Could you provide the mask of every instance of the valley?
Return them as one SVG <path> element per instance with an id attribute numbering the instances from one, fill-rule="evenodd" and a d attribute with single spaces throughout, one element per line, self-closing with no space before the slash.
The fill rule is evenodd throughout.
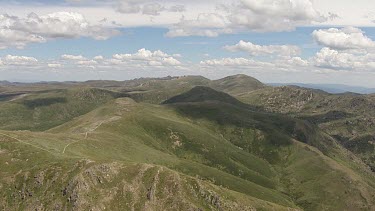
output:
<path id="1" fill-rule="evenodd" d="M 270 87 L 247 75 L 237 75 L 217 80 L 210 80 L 200 76 L 156 78 L 146 78 L 120 82 L 114 81 L 94 81 L 67 83 L 5 84 L 0 87 L 0 210 L 230 210 L 373 210 L 375 206 L 375 151 L 373 115 L 375 100 L 374 95 L 344 94 L 329 94 L 322 91 L 291 86 L 279 87 Z"/>

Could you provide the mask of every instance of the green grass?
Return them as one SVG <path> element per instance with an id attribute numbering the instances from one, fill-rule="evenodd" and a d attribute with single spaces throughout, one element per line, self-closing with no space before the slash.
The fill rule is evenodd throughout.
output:
<path id="1" fill-rule="evenodd" d="M 8 130 L 22 130 L 43 131 L 62 124 L 72 119 L 88 112 L 116 98 L 121 96 L 121 94 L 104 90 L 85 88 L 83 89 L 55 90 L 32 93 L 20 99 L 4 102 L 0 104 L 0 128 Z"/>
<path id="2" fill-rule="evenodd" d="M 192 208 L 206 210 L 287 210 L 291 208 L 307 210 L 370 210 L 375 204 L 375 177 L 358 158 L 338 144 L 334 139 L 310 122 L 283 115 L 266 112 L 240 102 L 228 95 L 207 88 L 197 87 L 191 91 L 172 99 L 165 105 L 139 103 L 129 98 L 121 98 L 117 92 L 96 89 L 48 91 L 34 94 L 12 101 L 4 101 L 0 106 L 0 111 L 15 111 L 10 115 L 19 118 L 10 122 L 8 130 L 0 130 L 0 210 L 31 209 L 69 209 L 83 210 L 96 209 L 123 210 L 144 210 L 148 208 L 155 210 L 185 210 Z M 48 114 L 42 118 L 31 118 L 25 113 L 40 109 Z M 144 86 L 162 90 L 157 81 Z M 56 118 L 65 108 L 70 114 L 61 119 Z M 175 85 L 189 79 L 180 78 L 172 80 Z M 193 78 L 199 86 L 203 78 Z M 33 131 L 14 131 L 23 127 Z M 39 125 L 42 120 L 43 127 Z"/>

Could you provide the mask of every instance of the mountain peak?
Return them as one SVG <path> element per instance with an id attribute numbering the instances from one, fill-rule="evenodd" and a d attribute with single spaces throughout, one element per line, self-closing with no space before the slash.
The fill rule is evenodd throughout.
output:
<path id="1" fill-rule="evenodd" d="M 233 97 L 225 93 L 218 91 L 215 90 L 209 87 L 201 86 L 196 86 L 189 91 L 171 98 L 162 103 L 165 104 L 183 103 L 192 102 L 198 102 L 211 101 L 215 101 L 227 103 L 237 105 L 244 104 L 239 101 Z"/>
<path id="2" fill-rule="evenodd" d="M 211 87 L 212 87 L 217 90 L 232 94 L 236 94 L 255 90 L 260 89 L 266 87 L 263 83 L 256 79 L 250 76 L 243 74 L 239 74 L 237 75 L 229 76 L 218 80 L 212 81 Z"/>

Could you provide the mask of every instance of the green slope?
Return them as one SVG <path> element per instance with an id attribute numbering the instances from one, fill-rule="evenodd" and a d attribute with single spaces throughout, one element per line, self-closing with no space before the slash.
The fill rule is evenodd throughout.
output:
<path id="1" fill-rule="evenodd" d="M 64 123 L 90 111 L 118 97 L 124 96 L 126 95 L 101 89 L 87 88 L 78 88 L 76 89 L 65 89 L 40 91 L 19 95 L 0 103 L 0 128 L 8 130 L 29 130 L 40 131 L 48 129 Z"/>
<path id="2" fill-rule="evenodd" d="M 144 99 L 134 97 L 135 90 L 125 92 L 134 99 L 120 97 L 119 93 L 96 89 L 89 89 L 89 94 L 81 90 L 53 91 L 38 93 L 12 101 L 6 100 L 4 104 L 13 107 L 16 102 L 31 111 L 41 109 L 54 113 L 44 120 L 51 121 L 43 127 L 37 127 L 39 119 L 23 118 L 14 123 L 14 129 L 24 121 L 27 128 L 36 131 L 0 131 L 0 206 L 2 210 L 34 209 L 79 210 L 189 210 L 366 210 L 371 210 L 375 203 L 375 179 L 373 173 L 353 154 L 342 147 L 334 138 L 323 132 L 309 119 L 303 120 L 284 115 L 265 112 L 241 102 L 227 94 L 205 87 L 198 86 L 202 78 L 193 78 L 198 82 L 193 86 L 184 86 L 178 92 L 189 87 L 193 89 L 168 100 L 162 105 L 140 103 L 135 101 L 154 102 L 154 96 L 141 95 Z M 64 109 L 81 111 L 59 121 L 54 118 Z M 160 100 L 173 93 L 166 90 L 169 85 L 163 85 L 162 93 Z M 137 87 L 146 82 L 142 80 L 126 88 Z M 187 78 L 172 79 L 174 86 Z M 66 101 L 49 99 L 66 97 Z M 259 94 L 261 89 L 250 92 Z"/>
<path id="3" fill-rule="evenodd" d="M 238 94 L 246 92 L 249 92 L 260 89 L 265 87 L 265 85 L 258 80 L 252 77 L 246 75 L 240 74 L 238 75 L 230 76 L 217 80 L 212 81 L 209 85 L 210 87 L 223 92 L 231 94 Z"/>
<path id="4" fill-rule="evenodd" d="M 274 173 L 265 161 L 250 155 L 232 154 L 247 166 L 238 166 L 244 173 L 243 178 L 234 175 L 227 169 L 219 169 L 219 165 L 228 168 L 233 164 L 224 159 L 217 161 L 211 156 L 203 157 L 204 153 L 197 151 L 194 147 L 196 141 L 206 139 L 205 145 L 208 150 L 213 150 L 212 154 L 223 151 L 224 147 L 231 149 L 232 153 L 241 151 L 228 143 L 222 138 L 211 134 L 209 130 L 200 129 L 172 111 L 159 106 L 139 105 L 127 99 L 117 99 L 115 106 L 111 103 L 80 118 L 52 130 L 48 133 L 16 132 L 6 132 L 2 133 L 3 140 L 1 144 L 2 153 L 1 158 L 8 163 L 2 172 L 3 186 L 7 191 L 9 186 L 16 185 L 4 197 L 7 206 L 28 206 L 35 205 L 34 197 L 47 193 L 55 193 L 55 197 L 43 197 L 43 207 L 48 207 L 52 204 L 60 207 L 87 208 L 100 205 L 100 200 L 95 203 L 95 199 L 108 193 L 112 188 L 116 188 L 113 183 L 107 184 L 105 173 L 93 171 L 93 178 L 87 178 L 87 168 L 94 164 L 100 171 L 100 165 L 95 163 L 104 163 L 111 166 L 113 162 L 119 162 L 121 166 L 127 166 L 129 162 L 144 163 L 155 165 L 162 165 L 182 173 L 174 173 L 168 169 L 164 170 L 189 181 L 179 181 L 176 185 L 181 186 L 180 194 L 187 194 L 189 198 L 181 201 L 189 206 L 210 209 L 216 206 L 209 197 L 215 197 L 219 200 L 221 205 L 231 210 L 240 207 L 270 207 L 294 206 L 292 202 L 286 197 L 272 188 L 261 186 L 262 182 L 266 186 L 273 186 L 271 179 Z M 46 178 L 45 184 L 50 186 L 43 186 L 43 191 L 27 196 L 29 190 L 35 190 L 35 176 L 25 182 L 14 181 L 7 184 L 6 180 L 22 168 L 24 170 L 17 175 L 22 179 L 26 175 L 40 174 L 40 170 L 55 172 L 55 168 L 60 169 L 62 176 L 49 175 L 53 178 L 57 177 L 60 183 L 51 186 L 51 178 Z M 182 139 L 183 145 L 180 150 L 174 148 L 173 138 L 168 138 L 171 129 L 176 134 L 185 133 L 194 134 L 194 137 L 186 137 Z M 139 208 L 147 206 L 150 200 L 141 192 L 136 192 L 137 196 L 133 200 L 140 204 Z M 132 181 L 131 171 L 124 170 L 120 179 Z M 162 210 L 168 206 L 168 202 L 162 203 L 156 201 L 152 207 Z M 20 192 L 27 195 L 22 196 L 11 203 L 11 195 Z M 96 177 L 103 175 L 103 187 L 93 188 L 97 183 L 101 184 Z M 167 180 L 157 186 L 171 188 Z M 108 206 L 117 209 L 113 200 L 108 199 Z M 198 192 L 198 196 L 189 192 L 193 186 Z M 89 133 L 86 138 L 80 129 L 88 129 Z M 148 183 L 152 183 L 155 177 L 145 178 Z M 215 144 L 224 144 L 223 148 L 216 149 Z M 72 191 L 63 195 L 60 191 L 66 189 Z M 199 175 L 200 179 L 184 176 L 185 173 L 195 177 Z M 15 150 L 20 150 L 22 154 L 13 154 Z M 138 115 L 149 116 L 141 120 Z M 78 164 L 83 162 L 82 167 L 75 169 Z M 101 125 L 97 127 L 97 121 L 103 121 Z M 179 204 L 173 204 L 169 206 L 183 206 Z M 87 124 L 75 124 L 81 121 Z M 164 123 L 160 122 L 168 116 Z M 97 129 L 91 131 L 93 125 Z M 66 176 L 64 172 L 72 172 Z M 145 185 L 145 193 L 149 187 Z M 151 123 L 156 120 L 159 124 Z M 169 131 L 166 125 L 170 125 Z M 64 198 L 70 198 L 67 202 Z M 109 198 L 115 197 L 110 194 Z M 110 176 L 117 177 L 111 173 Z"/>
<path id="5" fill-rule="evenodd" d="M 374 95 L 363 95 L 347 93 L 345 94 L 330 94 L 320 91 L 291 86 L 287 87 L 268 87 L 251 92 L 235 95 L 240 100 L 268 111 L 282 113 L 297 117 L 318 125 L 322 130 L 329 134 L 342 144 L 346 148 L 353 152 L 375 171 L 375 144 L 374 140 L 375 134 L 375 100 Z"/>

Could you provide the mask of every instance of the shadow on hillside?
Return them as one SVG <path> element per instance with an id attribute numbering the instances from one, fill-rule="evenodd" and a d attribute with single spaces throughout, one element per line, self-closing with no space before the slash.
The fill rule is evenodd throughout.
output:
<path id="1" fill-rule="evenodd" d="M 62 97 L 57 97 L 53 98 L 42 98 L 30 100 L 24 100 L 22 103 L 22 104 L 31 109 L 38 108 L 36 107 L 48 106 L 53 104 L 62 103 L 66 103 L 67 101 L 67 99 Z"/>

